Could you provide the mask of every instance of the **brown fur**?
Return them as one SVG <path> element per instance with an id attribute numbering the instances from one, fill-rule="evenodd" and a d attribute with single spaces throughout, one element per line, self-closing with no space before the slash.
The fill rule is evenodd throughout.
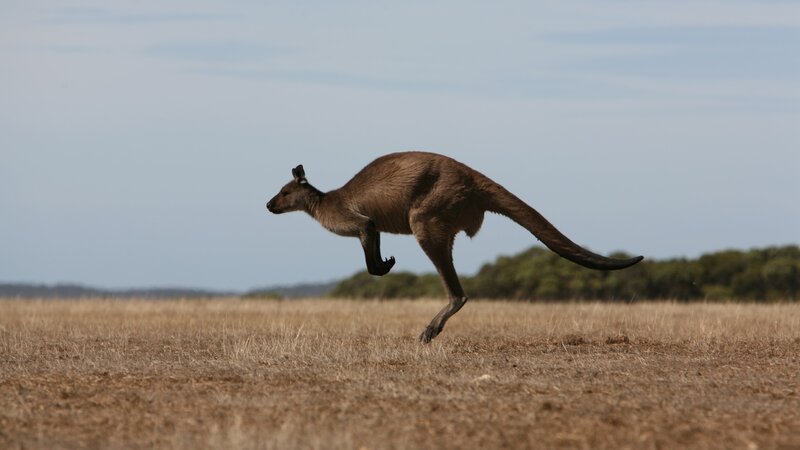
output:
<path id="1" fill-rule="evenodd" d="M 294 179 L 267 203 L 267 209 L 275 214 L 300 210 L 307 212 L 329 230 L 343 236 L 359 237 L 363 247 L 368 271 L 374 275 L 383 275 L 389 272 L 395 262 L 394 258 L 383 259 L 380 250 L 380 232 L 414 234 L 422 248 L 434 264 L 441 278 L 450 303 L 436 315 L 419 338 L 423 342 L 428 342 L 441 332 L 447 319 L 457 312 L 467 301 L 453 265 L 452 246 L 456 234 L 463 231 L 471 238 L 479 231 L 486 211 L 503 214 L 526 228 L 557 254 L 583 266 L 605 270 L 621 269 L 639 262 L 642 257 L 620 260 L 608 258 L 588 251 L 569 240 L 535 210 L 486 176 L 449 157 L 426 152 L 404 152 L 385 155 L 367 165 L 340 189 L 324 193 L 311 186 L 306 179 L 302 165 L 292 170 Z"/>

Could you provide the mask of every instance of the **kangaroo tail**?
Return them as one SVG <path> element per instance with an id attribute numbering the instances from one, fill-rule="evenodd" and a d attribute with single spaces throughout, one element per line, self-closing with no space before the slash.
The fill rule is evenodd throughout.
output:
<path id="1" fill-rule="evenodd" d="M 492 212 L 498 213 L 507 216 L 528 230 L 550 249 L 562 257 L 585 267 L 600 270 L 617 270 L 631 266 L 642 260 L 643 255 L 628 259 L 619 259 L 609 258 L 592 252 L 574 243 L 557 229 L 537 211 L 498 184 L 494 183 L 489 191 L 491 200 L 487 209 Z"/>

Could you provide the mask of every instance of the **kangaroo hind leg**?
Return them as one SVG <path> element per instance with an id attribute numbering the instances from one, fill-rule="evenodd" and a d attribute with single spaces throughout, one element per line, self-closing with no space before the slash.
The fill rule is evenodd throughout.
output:
<path id="1" fill-rule="evenodd" d="M 449 298 L 449 302 L 432 320 L 422 333 L 419 338 L 422 343 L 428 343 L 440 333 L 448 319 L 460 310 L 467 301 L 455 270 L 452 259 L 452 246 L 455 234 L 447 230 L 430 227 L 421 227 L 421 229 L 415 229 L 415 234 L 420 245 L 436 267 L 446 292 Z"/>

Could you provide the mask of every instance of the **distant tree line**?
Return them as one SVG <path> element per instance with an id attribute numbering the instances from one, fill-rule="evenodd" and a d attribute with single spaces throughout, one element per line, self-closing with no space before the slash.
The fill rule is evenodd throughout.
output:
<path id="1" fill-rule="evenodd" d="M 461 280 L 468 295 L 474 298 L 528 300 L 581 300 L 626 301 L 654 299 L 669 299 L 685 301 L 704 300 L 746 300 L 755 301 L 800 300 L 800 246 L 784 246 L 748 250 L 727 250 L 706 254 L 696 259 L 646 260 L 628 269 L 617 271 L 599 271 L 587 269 L 572 263 L 541 247 L 533 247 L 517 255 L 499 257 L 495 262 L 484 265 L 474 276 L 462 276 Z M 392 273 L 382 277 L 374 277 L 363 271 L 341 281 L 327 295 L 334 297 L 359 298 L 402 298 L 441 297 L 443 292 L 438 276 L 434 274 L 418 275 L 406 272 Z M 619 253 L 612 256 L 625 258 L 631 256 Z"/>

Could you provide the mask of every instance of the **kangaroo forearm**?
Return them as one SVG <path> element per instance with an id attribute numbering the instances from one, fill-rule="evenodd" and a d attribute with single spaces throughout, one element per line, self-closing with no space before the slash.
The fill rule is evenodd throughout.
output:
<path id="1" fill-rule="evenodd" d="M 380 233 L 375 230 L 374 224 L 370 221 L 366 226 L 361 236 L 361 241 L 364 252 L 367 269 L 370 274 L 377 275 L 383 275 L 389 272 L 395 263 L 394 256 L 385 260 L 382 258 L 380 248 Z"/>

